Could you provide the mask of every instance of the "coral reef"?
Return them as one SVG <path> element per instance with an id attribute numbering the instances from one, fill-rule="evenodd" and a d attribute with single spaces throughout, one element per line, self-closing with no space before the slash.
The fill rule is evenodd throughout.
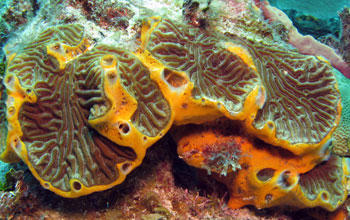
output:
<path id="1" fill-rule="evenodd" d="M 302 208 L 320 207 L 332 211 L 339 207 L 347 198 L 348 160 L 342 157 L 348 153 L 347 139 L 341 135 L 348 124 L 346 90 L 348 85 L 335 76 L 333 67 L 339 68 L 347 77 L 347 67 L 331 49 L 310 38 L 301 36 L 285 17 L 265 2 L 255 3 L 249 0 L 226 3 L 239 14 L 235 20 L 214 18 L 220 4 L 216 1 L 185 1 L 181 9 L 162 16 L 134 1 L 106 2 L 73 0 L 62 3 L 60 7 L 67 7 L 67 14 L 53 13 L 51 18 L 58 18 L 57 22 L 48 19 L 47 24 L 73 24 L 55 25 L 36 32 L 30 39 L 9 42 L 6 48 L 7 66 L 5 75 L 1 75 L 0 98 L 0 159 L 6 162 L 23 161 L 42 187 L 64 197 L 74 198 L 105 190 L 107 195 L 112 187 L 133 185 L 130 179 L 141 184 L 142 190 L 135 194 L 126 193 L 122 212 L 119 208 L 114 214 L 132 219 L 139 215 L 141 219 L 197 219 L 234 217 L 238 213 L 226 207 L 226 197 L 212 201 L 205 196 L 178 188 L 170 172 L 169 164 L 160 162 L 151 170 L 157 173 L 147 180 L 140 180 L 144 171 L 130 172 L 142 164 L 150 145 L 160 142 L 170 129 L 178 145 L 178 153 L 187 164 L 204 170 L 202 179 L 220 184 L 206 177 L 205 172 L 226 186 L 230 195 L 228 206 L 234 209 L 253 204 L 257 209 L 279 206 Z M 15 212 L 10 204 L 20 204 L 22 199 L 29 201 L 33 198 L 20 192 L 28 190 L 19 177 L 15 192 L 3 194 L 3 203 L 9 207 L 3 214 Z M 257 5 L 268 17 L 285 23 L 270 25 L 264 21 Z M 332 149 L 338 156 L 329 153 L 332 134 L 335 141 Z M 234 21 L 236 30 L 227 27 L 227 21 Z M 316 48 L 305 47 L 305 42 L 311 42 Z M 176 0 L 166 11 L 180 4 Z M 33 207 L 42 202 L 33 200 Z M 36 16 L 31 24 L 40 21 Z"/>
<path id="2" fill-rule="evenodd" d="M 350 40 L 349 42 L 350 36 L 350 7 L 345 7 L 339 14 L 341 20 L 342 28 L 341 35 L 338 39 L 333 36 L 327 36 L 320 39 L 323 42 L 328 45 L 329 45 L 337 50 L 339 54 L 341 54 L 343 58 L 348 64 L 349 66 L 350 60 Z"/>
<path id="3" fill-rule="evenodd" d="M 342 55 L 345 61 L 349 64 L 350 62 L 350 38 L 350 6 L 345 8 L 344 8 L 339 15 L 342 23 L 342 34 L 340 40 L 339 47 L 339 51 Z"/>
<path id="4" fill-rule="evenodd" d="M 10 124 L 7 137 L 6 149 L 1 156 L 4 161 L 12 161 L 14 151 L 28 166 L 44 187 L 68 197 L 76 197 L 119 184 L 132 169 L 140 164 L 145 154 L 145 150 L 161 137 L 170 127 L 173 121 L 177 124 L 200 123 L 224 116 L 233 120 L 244 120 L 248 130 L 269 143 L 286 148 L 297 154 L 322 148 L 329 138 L 340 115 L 339 96 L 335 88 L 335 79 L 330 68 L 325 62 L 279 48 L 267 48 L 262 45 L 245 42 L 235 36 L 215 38 L 192 27 L 173 23 L 158 17 L 152 17 L 144 24 L 141 37 L 143 50 L 136 57 L 123 49 L 100 45 L 89 50 L 90 42 L 83 35 L 82 27 L 78 25 L 62 26 L 48 29 L 39 35 L 37 39 L 10 60 L 4 81 L 7 89 L 7 119 Z M 288 84 L 290 88 L 288 92 L 279 86 L 271 87 L 272 84 Z M 205 62 L 197 64 L 196 60 L 206 60 L 198 57 L 202 54 L 208 58 Z M 289 63 L 283 61 L 277 57 L 288 57 Z M 269 110 L 272 106 L 279 109 L 279 113 Z M 292 115 L 285 106 L 295 109 Z M 263 63 L 264 67 L 257 65 L 255 59 Z M 285 121 L 289 121 L 291 127 L 286 127 Z M 305 128 L 300 123 L 309 124 Z M 177 34 L 180 27 L 182 35 Z M 270 78 L 277 79 L 271 83 Z M 190 51 L 186 48 L 197 48 Z M 298 80 L 300 74 L 305 75 Z M 305 101 L 309 107 L 305 108 Z M 64 91 L 68 91 L 69 97 Z"/>
<path id="5" fill-rule="evenodd" d="M 13 1 L 5 0 L 0 3 L 0 46 L 2 47 L 8 39 L 12 33 L 24 25 L 35 16 L 37 11 L 39 7 L 35 1 L 25 0 L 17 0 Z M 2 60 L 4 55 L 2 51 L 0 53 L 0 59 Z"/>
<path id="6" fill-rule="evenodd" d="M 17 180 L 15 183 L 15 187 L 13 190 L 9 191 L 2 192 L 2 189 L 0 192 L 0 216 L 5 218 L 6 219 L 11 219 L 19 213 L 25 213 L 29 214 L 35 210 L 37 205 L 34 198 L 29 195 L 28 197 L 27 193 L 28 189 L 28 185 L 24 183 L 23 176 L 22 177 L 23 173 L 22 171 L 12 171 L 14 176 L 13 178 Z M 8 190 L 8 188 L 5 189 Z"/>
<path id="7" fill-rule="evenodd" d="M 74 7 L 81 8 L 84 14 L 87 18 L 92 20 L 96 22 L 100 26 L 104 28 L 116 27 L 120 28 L 125 29 L 129 26 L 129 20 L 134 16 L 134 12 L 130 8 L 130 4 L 126 1 L 119 1 L 115 2 L 109 1 L 93 1 L 79 0 L 75 0 L 71 2 L 70 1 L 70 5 Z"/>
<path id="8" fill-rule="evenodd" d="M 2 70 L 0 76 L 0 153 L 3 153 L 4 149 L 5 150 L 7 134 L 7 128 L 6 109 L 6 104 L 5 102 L 7 98 L 7 94 L 6 93 L 4 83 L 3 85 L 4 70 Z"/>
<path id="9" fill-rule="evenodd" d="M 350 80 L 345 77 L 339 73 L 336 72 L 339 90 L 341 94 L 342 102 L 343 109 L 341 119 L 339 125 L 333 134 L 332 139 L 332 150 L 335 154 L 343 156 L 349 156 L 350 154 L 350 95 L 349 97 L 350 91 Z"/>

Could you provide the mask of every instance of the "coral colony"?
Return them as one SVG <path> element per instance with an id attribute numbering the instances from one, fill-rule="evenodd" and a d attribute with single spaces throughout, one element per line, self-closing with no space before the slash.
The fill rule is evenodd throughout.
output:
<path id="1" fill-rule="evenodd" d="M 332 68 L 340 63 L 320 56 L 308 55 L 290 47 L 265 44 L 262 40 L 246 39 L 233 33 L 220 33 L 193 24 L 196 20 L 192 19 L 190 24 L 159 16 L 153 16 L 144 20 L 141 27 L 138 46 L 135 50 L 108 44 L 96 44 L 84 34 L 84 27 L 79 24 L 68 24 L 49 27 L 16 53 L 10 55 L 1 87 L 0 118 L 0 159 L 5 162 L 23 161 L 43 187 L 63 197 L 73 198 L 108 189 L 123 182 L 128 174 L 142 163 L 148 148 L 169 132 L 176 142 L 179 156 L 189 165 L 204 170 L 217 180 L 227 186 L 230 196 L 228 206 L 234 209 L 249 205 L 261 208 L 286 205 L 299 208 L 320 207 L 330 211 L 337 209 L 346 199 L 349 170 L 349 160 L 344 156 L 349 155 L 350 118 L 349 113 L 349 80 Z M 263 11 L 273 17 L 270 6 L 264 5 Z"/>

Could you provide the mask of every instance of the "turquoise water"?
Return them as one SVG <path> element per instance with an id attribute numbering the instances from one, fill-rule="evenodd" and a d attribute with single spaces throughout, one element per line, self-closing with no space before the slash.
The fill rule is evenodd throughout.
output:
<path id="1" fill-rule="evenodd" d="M 328 35 L 332 35 L 339 38 L 342 32 L 341 21 L 339 17 L 339 13 L 346 7 L 350 6 L 350 0 L 336 0 L 338 1 L 330 0 L 296 0 L 292 1 L 280 0 L 271 0 L 270 4 L 284 11 L 289 17 L 293 22 L 294 26 L 299 30 L 299 32 L 305 35 L 311 35 L 317 38 L 324 37 Z"/>
<path id="2" fill-rule="evenodd" d="M 279 8 L 284 10 L 289 9 L 294 9 L 319 18 L 330 18 L 335 17 L 337 16 L 339 11 L 345 6 L 350 6 L 350 1 L 348 0 L 271 0 L 270 3 L 275 6 Z"/>

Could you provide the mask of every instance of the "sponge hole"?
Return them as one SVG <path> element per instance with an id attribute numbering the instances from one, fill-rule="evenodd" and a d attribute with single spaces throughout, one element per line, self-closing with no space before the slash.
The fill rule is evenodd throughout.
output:
<path id="1" fill-rule="evenodd" d="M 15 114 L 16 110 L 14 106 L 10 106 L 8 109 L 8 114 L 12 116 L 13 115 Z"/>
<path id="2" fill-rule="evenodd" d="M 270 121 L 266 123 L 268 124 L 267 125 L 270 130 L 273 130 L 275 126 L 273 122 L 271 121 Z"/>
<path id="3" fill-rule="evenodd" d="M 73 182 L 72 186 L 75 191 L 79 191 L 83 188 L 82 187 L 81 183 L 77 181 L 73 181 Z"/>
<path id="4" fill-rule="evenodd" d="M 163 76 L 167 83 L 171 85 L 171 86 L 176 88 L 181 87 L 181 86 L 186 84 L 187 82 L 187 80 L 182 76 L 178 73 L 166 68 L 163 71 Z"/>
<path id="5" fill-rule="evenodd" d="M 101 62 L 102 63 L 100 63 L 102 67 L 106 68 L 110 68 L 115 66 L 116 64 L 116 57 L 112 55 L 106 55 L 102 57 Z"/>
<path id="6" fill-rule="evenodd" d="M 285 171 L 280 174 L 279 183 L 283 188 L 287 188 L 291 186 L 292 184 L 293 186 L 293 182 L 294 182 L 290 171 L 286 170 L 288 171 Z"/>
<path id="7" fill-rule="evenodd" d="M 62 48 L 60 43 L 55 43 L 57 44 L 54 44 L 51 48 L 56 51 L 62 50 L 60 49 Z"/>
<path id="8" fill-rule="evenodd" d="M 45 189 L 49 189 L 50 187 L 49 183 L 45 182 L 43 185 L 43 186 Z"/>
<path id="9" fill-rule="evenodd" d="M 321 194 L 321 198 L 326 201 L 327 199 L 328 201 L 329 197 L 328 193 L 324 192 Z"/>
<path id="10" fill-rule="evenodd" d="M 118 122 L 118 127 L 119 131 L 123 134 L 125 134 L 129 133 L 130 129 L 129 125 L 127 124 L 129 123 L 121 122 L 119 124 Z"/>
<path id="11" fill-rule="evenodd" d="M 276 170 L 271 168 L 267 168 L 260 170 L 257 174 L 257 178 L 261 181 L 265 182 L 269 180 L 273 177 Z"/>
<path id="12" fill-rule="evenodd" d="M 121 166 L 121 170 L 125 175 L 129 173 L 131 169 L 131 164 L 129 163 L 125 163 Z"/>
<path id="13" fill-rule="evenodd" d="M 117 74 L 116 70 L 110 70 L 106 73 L 107 75 L 107 77 L 109 81 L 111 84 L 115 84 L 117 80 Z"/>

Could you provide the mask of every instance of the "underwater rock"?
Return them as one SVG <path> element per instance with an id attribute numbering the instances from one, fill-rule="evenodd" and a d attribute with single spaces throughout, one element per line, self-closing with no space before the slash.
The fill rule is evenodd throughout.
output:
<path id="1" fill-rule="evenodd" d="M 27 24 L 27 22 L 31 20 L 36 14 L 36 10 L 38 9 L 37 1 L 23 0 L 14 0 L 16 1 L 9 0 L 5 0 L 0 2 L 0 46 L 3 47 L 7 40 L 12 36 L 13 36 L 13 32 L 17 31 L 20 28 Z M 4 53 L 1 49 L 0 54 L 0 60 L 3 60 Z"/>

